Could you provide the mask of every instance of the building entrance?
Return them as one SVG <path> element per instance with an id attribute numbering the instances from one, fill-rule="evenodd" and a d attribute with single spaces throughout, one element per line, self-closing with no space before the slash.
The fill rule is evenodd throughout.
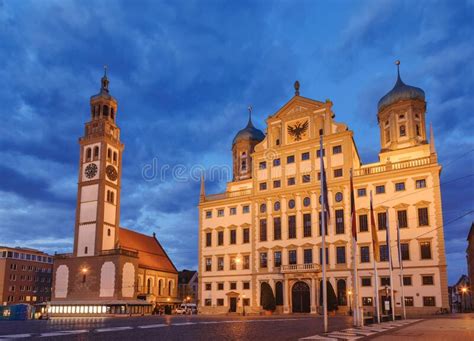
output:
<path id="1" fill-rule="evenodd" d="M 299 281 L 295 283 L 292 288 L 292 313 L 310 313 L 310 289 L 308 285 L 304 282 Z"/>

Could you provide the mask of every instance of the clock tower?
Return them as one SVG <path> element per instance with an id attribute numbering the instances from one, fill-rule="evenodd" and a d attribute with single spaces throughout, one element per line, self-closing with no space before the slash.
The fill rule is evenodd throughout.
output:
<path id="1" fill-rule="evenodd" d="M 74 256 L 80 257 L 100 255 L 103 251 L 118 248 L 119 229 L 121 173 L 122 153 L 124 146 L 120 141 L 120 130 L 116 123 L 117 115 L 117 100 L 109 93 L 109 82 L 105 68 L 101 83 L 100 92 L 96 95 L 92 96 L 90 100 L 90 109 L 91 114 L 90 121 L 85 124 L 84 136 L 79 139 L 80 148 L 78 188 L 75 227 L 74 250 Z"/>

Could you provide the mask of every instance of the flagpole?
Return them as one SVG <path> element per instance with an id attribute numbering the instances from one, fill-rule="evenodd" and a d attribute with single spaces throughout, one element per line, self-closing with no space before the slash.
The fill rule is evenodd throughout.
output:
<path id="1" fill-rule="evenodd" d="M 395 321 L 395 313 L 394 294 L 394 290 L 393 273 L 391 245 L 390 234 L 389 212 L 387 208 L 386 215 L 386 219 L 387 247 L 388 252 L 389 270 L 390 283 L 391 293 L 391 303 L 392 321 Z"/>
<path id="2" fill-rule="evenodd" d="M 403 317 L 404 321 L 406 318 L 406 313 L 405 298 L 404 293 L 403 272 L 403 263 L 402 259 L 401 246 L 399 224 L 398 219 L 397 222 L 397 236 L 398 252 L 400 275 L 399 274 L 400 280 L 401 294 Z"/>
<path id="3" fill-rule="evenodd" d="M 375 242 L 373 239 L 373 249 L 374 253 L 373 258 L 374 276 L 375 280 L 374 279 L 375 285 L 374 284 L 375 292 L 375 297 L 376 317 L 377 323 L 380 323 L 380 318 L 379 297 L 378 275 L 376 261 L 376 254 L 377 254 Z M 371 218 L 371 222 L 372 220 L 371 227 L 373 229 L 375 229 L 375 225 L 373 213 L 372 198 L 372 191 L 370 191 L 370 198 Z M 376 235 L 378 231 L 372 231 L 372 233 Z"/>
<path id="4" fill-rule="evenodd" d="M 323 150 L 323 138 L 321 134 L 320 141 L 320 154 L 321 188 L 321 192 L 322 212 L 321 216 L 322 230 L 322 252 L 321 250 L 322 258 L 323 292 L 323 312 L 324 328 L 324 332 L 327 333 L 328 331 L 327 300 L 327 290 L 326 267 L 326 249 L 325 245 L 326 225 L 326 202 L 324 186 L 326 180 L 325 179 L 324 161 L 323 158 L 324 155 Z"/>
<path id="5" fill-rule="evenodd" d="M 351 198 L 351 217 L 352 237 L 353 273 L 353 289 L 354 287 L 353 298 L 354 302 L 353 321 L 354 326 L 359 326 L 360 324 L 359 308 L 358 291 L 358 283 L 357 260 L 357 244 L 355 218 L 355 204 L 353 184 L 353 172 L 351 167 L 350 172 Z"/>

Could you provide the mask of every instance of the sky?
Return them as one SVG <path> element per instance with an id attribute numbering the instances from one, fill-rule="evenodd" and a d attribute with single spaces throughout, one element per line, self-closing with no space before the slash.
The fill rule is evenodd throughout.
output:
<path id="1" fill-rule="evenodd" d="M 199 184 L 191 175 L 191 169 L 231 165 L 231 144 L 235 133 L 246 125 L 248 104 L 252 104 L 254 125 L 264 130 L 266 118 L 275 112 L 294 95 L 293 82 L 299 79 L 301 95 L 321 101 L 332 99 L 336 121 L 346 123 L 353 132 L 363 163 L 378 161 L 379 131 L 376 117 L 378 100 L 394 86 L 396 74 L 394 60 L 401 59 L 401 76 L 406 83 L 425 89 L 427 104 L 426 120 L 433 125 L 439 161 L 443 167 L 441 178 L 449 283 L 453 284 L 466 269 L 466 237 L 473 219 L 474 131 L 474 1 L 339 1 L 197 1 L 190 0 L 166 1 L 26 1 L 0 0 L 0 245 L 35 247 L 51 253 L 72 251 L 79 155 L 78 138 L 83 135 L 85 122 L 90 119 L 89 98 L 98 92 L 104 64 L 108 66 L 111 93 L 119 102 L 117 120 L 124 144 L 121 204 L 121 225 L 148 234 L 155 233 L 178 268 L 197 268 L 197 247 Z M 206 193 L 216 193 L 225 189 L 225 180 L 206 182 Z"/>

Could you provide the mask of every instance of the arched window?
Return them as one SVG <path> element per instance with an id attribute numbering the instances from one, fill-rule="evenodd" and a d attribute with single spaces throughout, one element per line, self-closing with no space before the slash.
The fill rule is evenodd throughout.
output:
<path id="1" fill-rule="evenodd" d="M 117 162 L 117 152 L 113 152 L 113 161 L 115 165 Z"/>
<path id="2" fill-rule="evenodd" d="M 337 281 L 337 293 L 338 305 L 341 306 L 345 306 L 347 305 L 346 288 L 346 281 L 343 279 L 341 279 Z"/>
<path id="3" fill-rule="evenodd" d="M 104 105 L 103 108 L 103 116 L 106 117 L 109 115 L 109 107 L 106 105 Z"/>
<path id="4" fill-rule="evenodd" d="M 244 160 L 242 160 L 241 165 L 241 169 L 242 171 L 246 171 L 247 169 L 247 162 L 244 158 Z"/>
<path id="5" fill-rule="evenodd" d="M 106 195 L 106 201 L 109 202 L 110 202 L 110 192 L 111 191 L 107 190 Z"/>
<path id="6" fill-rule="evenodd" d="M 420 131 L 419 125 L 416 125 L 416 132 L 417 136 L 421 136 Z"/>
<path id="7" fill-rule="evenodd" d="M 283 283 L 281 282 L 276 282 L 275 287 L 275 292 L 276 296 L 275 297 L 276 301 L 276 305 L 283 305 Z"/>
<path id="8" fill-rule="evenodd" d="M 260 206 L 260 213 L 265 213 L 267 208 L 265 203 L 262 203 Z"/>
<path id="9" fill-rule="evenodd" d="M 95 112 L 95 117 L 99 117 L 100 113 L 100 106 L 95 106 L 95 110 L 94 108 Z"/>
<path id="10" fill-rule="evenodd" d="M 168 281 L 168 295 L 171 296 L 171 288 L 172 290 L 171 286 L 172 282 L 170 281 Z"/>
<path id="11" fill-rule="evenodd" d="M 406 129 L 405 125 L 400 125 L 399 129 L 399 133 L 401 137 L 406 136 Z"/>
<path id="12" fill-rule="evenodd" d="M 107 233 L 107 234 L 110 238 L 111 234 L 111 230 L 112 229 L 108 228 Z"/>
<path id="13" fill-rule="evenodd" d="M 113 121 L 114 119 L 114 115 L 115 117 L 114 113 L 115 115 L 114 110 L 115 109 L 111 108 L 111 115 L 110 116 Z"/>
<path id="14" fill-rule="evenodd" d="M 112 150 L 109 148 L 107 152 L 107 159 L 110 160 L 111 160 L 112 156 Z"/>
<path id="15" fill-rule="evenodd" d="M 114 194 L 116 194 L 112 191 L 111 190 L 110 197 L 110 201 L 113 205 L 115 201 Z"/>
<path id="16" fill-rule="evenodd" d="M 158 285 L 158 295 L 162 295 L 162 281 L 160 278 Z"/>
<path id="17" fill-rule="evenodd" d="M 86 151 L 86 161 L 90 161 L 91 157 L 91 148 L 87 148 Z"/>
<path id="18" fill-rule="evenodd" d="M 390 131 L 389 129 L 385 129 L 385 143 L 389 143 L 390 141 Z"/>
<path id="19" fill-rule="evenodd" d="M 151 292 L 151 278 L 148 278 L 147 281 L 147 294 L 150 294 Z"/>
<path id="20" fill-rule="evenodd" d="M 96 146 L 94 148 L 94 159 L 98 159 L 99 155 L 99 148 L 100 147 Z"/>

